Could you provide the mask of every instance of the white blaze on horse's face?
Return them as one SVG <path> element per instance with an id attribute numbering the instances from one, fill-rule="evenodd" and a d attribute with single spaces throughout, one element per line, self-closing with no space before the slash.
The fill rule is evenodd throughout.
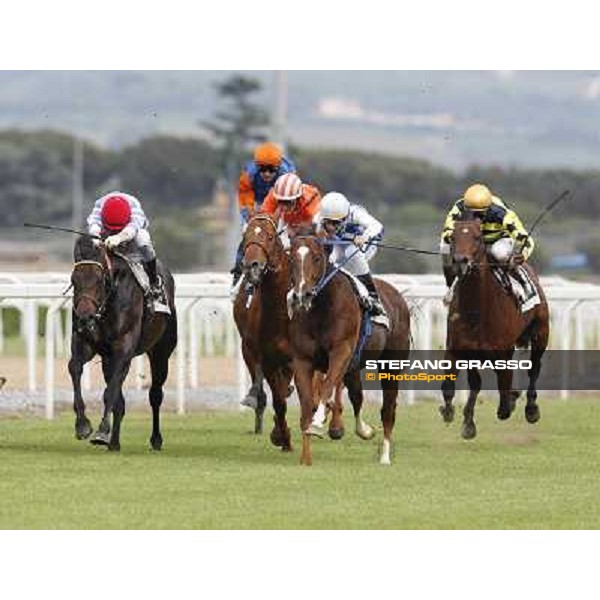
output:
<path id="1" fill-rule="evenodd" d="M 298 291 L 299 296 L 302 297 L 304 289 L 305 283 L 304 263 L 307 256 L 310 250 L 306 245 L 302 245 L 297 251 L 297 253 L 300 259 L 300 263 L 301 279 Z"/>
<path id="2" fill-rule="evenodd" d="M 254 230 L 254 234 L 256 235 L 260 234 L 262 230 L 261 229 L 261 228 L 257 226 Z"/>

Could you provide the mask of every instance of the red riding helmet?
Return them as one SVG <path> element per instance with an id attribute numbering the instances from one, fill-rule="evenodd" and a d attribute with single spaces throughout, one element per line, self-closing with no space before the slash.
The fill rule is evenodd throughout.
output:
<path id="1" fill-rule="evenodd" d="M 129 224 L 131 217 L 131 208 L 129 203 L 123 196 L 117 195 L 108 197 L 103 205 L 101 215 L 103 226 L 106 230 L 113 231 L 120 231 Z"/>

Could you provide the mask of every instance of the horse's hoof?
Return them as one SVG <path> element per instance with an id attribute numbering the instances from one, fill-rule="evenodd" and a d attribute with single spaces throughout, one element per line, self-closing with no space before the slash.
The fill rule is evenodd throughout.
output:
<path id="1" fill-rule="evenodd" d="M 155 438 L 150 440 L 151 446 L 153 451 L 161 451 L 162 449 L 163 442 L 162 438 Z"/>
<path id="2" fill-rule="evenodd" d="M 439 411 L 445 423 L 449 424 L 453 422 L 454 418 L 455 411 L 454 406 L 450 405 L 451 406 L 440 406 Z"/>
<path id="3" fill-rule="evenodd" d="M 281 430 L 277 428 L 273 428 L 273 429 L 270 434 L 270 440 L 273 445 L 277 447 L 282 447 L 284 444 L 284 436 L 281 431 Z"/>
<path id="4" fill-rule="evenodd" d="M 257 396 L 249 394 L 247 394 L 242 400 L 240 404 L 243 406 L 245 406 L 256 410 L 258 407 L 258 400 Z"/>
<path id="5" fill-rule="evenodd" d="M 497 418 L 500 420 L 508 420 L 511 415 L 510 405 L 509 407 L 499 407 L 497 411 Z"/>
<path id="6" fill-rule="evenodd" d="M 262 421 L 260 422 L 255 423 L 254 434 L 257 435 L 262 435 L 263 431 L 263 426 Z"/>
<path id="7" fill-rule="evenodd" d="M 363 428 L 356 428 L 356 435 L 363 440 L 367 441 L 372 439 L 375 435 L 375 430 L 369 424 L 364 424 Z"/>
<path id="8" fill-rule="evenodd" d="M 530 406 L 526 406 L 525 411 L 525 416 L 528 423 L 533 424 L 539 421 L 540 417 L 540 411 L 538 405 Z"/>
<path id="9" fill-rule="evenodd" d="M 346 430 L 342 427 L 340 428 L 329 428 L 328 433 L 330 439 L 335 440 L 340 440 L 344 437 L 345 431 Z"/>
<path id="10" fill-rule="evenodd" d="M 284 452 L 292 452 L 293 450 L 291 443 L 284 443 L 281 447 L 281 451 Z"/>
<path id="11" fill-rule="evenodd" d="M 108 446 L 108 451 L 113 452 L 120 452 L 120 443 L 114 443 L 110 442 Z"/>
<path id="12" fill-rule="evenodd" d="M 88 438 L 93 433 L 93 429 L 89 420 L 85 420 L 87 421 L 75 425 L 75 435 L 76 439 L 80 440 L 84 440 Z"/>
<path id="13" fill-rule="evenodd" d="M 96 445 L 108 446 L 110 443 L 110 433 L 100 432 L 102 431 L 97 431 L 94 436 L 90 441 L 91 444 Z"/>
<path id="14" fill-rule="evenodd" d="M 325 438 L 325 434 L 324 427 L 313 423 L 312 423 L 311 424 L 305 432 L 307 435 L 314 436 L 321 438 Z"/>
<path id="15" fill-rule="evenodd" d="M 463 439 L 468 440 L 476 438 L 476 428 L 475 423 L 464 423 L 462 427 L 461 434 Z"/>
<path id="16" fill-rule="evenodd" d="M 379 463 L 384 466 L 391 466 L 391 461 L 389 457 L 390 456 L 381 456 Z"/>

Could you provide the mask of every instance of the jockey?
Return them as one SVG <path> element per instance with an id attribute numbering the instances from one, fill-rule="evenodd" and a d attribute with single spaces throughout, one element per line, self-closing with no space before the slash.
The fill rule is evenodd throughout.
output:
<path id="1" fill-rule="evenodd" d="M 372 314 L 387 323 L 387 315 L 376 288 L 370 272 L 369 262 L 377 252 L 377 247 L 369 242 L 381 240 L 383 235 L 383 225 L 364 208 L 356 204 L 351 204 L 343 194 L 336 192 L 329 192 L 322 199 L 320 213 L 316 216 L 317 231 L 324 231 L 328 238 L 341 241 L 350 241 L 353 245 L 333 245 L 330 261 L 336 265 L 346 261 L 342 267 L 359 279 L 367 288 L 371 301 Z"/>
<path id="2" fill-rule="evenodd" d="M 113 191 L 103 196 L 97 200 L 93 209 L 87 220 L 88 231 L 91 235 L 103 237 L 107 250 L 115 249 L 128 242 L 134 241 L 142 256 L 144 262 L 144 266 L 149 278 L 151 288 L 150 293 L 154 302 L 149 305 L 164 312 L 166 306 L 160 301 L 163 297 L 162 281 L 157 273 L 156 254 L 148 229 L 149 223 L 139 201 L 135 196 L 117 191 Z"/>
<path id="3" fill-rule="evenodd" d="M 452 285 L 456 275 L 452 261 L 451 250 L 451 243 L 456 221 L 468 210 L 472 211 L 475 217 L 481 220 L 481 228 L 488 256 L 492 258 L 495 263 L 503 264 L 513 267 L 526 261 L 532 253 L 535 245 L 534 241 L 524 227 L 518 215 L 503 202 L 500 198 L 493 195 L 487 186 L 480 184 L 474 184 L 467 189 L 462 198 L 456 201 L 447 216 L 441 237 L 440 248 L 446 282 L 450 289 L 446 299 L 447 303 L 452 297 Z M 529 287 L 527 283 L 523 282 L 518 268 L 511 271 L 525 287 Z"/>
<path id="4" fill-rule="evenodd" d="M 294 235 L 298 229 L 311 226 L 320 208 L 321 200 L 320 192 L 316 187 L 302 182 L 299 176 L 294 173 L 288 173 L 279 177 L 263 203 L 260 212 L 272 215 L 279 220 L 280 226 L 286 225 L 285 233 L 281 237 L 285 248 L 289 250 L 290 242 L 290 235 Z"/>
<path id="5" fill-rule="evenodd" d="M 284 174 L 296 171 L 295 165 L 291 160 L 284 156 L 280 148 L 275 143 L 267 142 L 257 147 L 254 152 L 253 160 L 245 165 L 240 175 L 238 185 L 238 201 L 241 218 L 244 226 L 253 215 L 260 211 L 262 204 L 278 177 Z M 234 276 L 233 286 L 241 276 L 242 248 L 240 244 L 237 251 L 235 264 L 231 272 Z"/>

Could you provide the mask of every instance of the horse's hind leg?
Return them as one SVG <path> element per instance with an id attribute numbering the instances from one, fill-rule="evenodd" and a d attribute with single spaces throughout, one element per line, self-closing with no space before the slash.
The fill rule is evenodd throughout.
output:
<path id="1" fill-rule="evenodd" d="M 75 428 L 75 435 L 78 440 L 86 439 L 91 435 L 93 430 L 90 422 L 85 413 L 85 405 L 83 399 L 81 387 L 81 380 L 84 364 L 88 362 L 94 355 L 94 351 L 90 348 L 79 341 L 78 335 L 74 332 L 72 340 L 72 356 L 69 362 L 68 367 L 74 391 L 74 398 L 73 407 L 76 415 Z"/>
<path id="2" fill-rule="evenodd" d="M 360 371 L 357 369 L 347 373 L 344 379 L 347 388 L 350 401 L 352 405 L 355 418 L 355 432 L 362 440 L 369 440 L 373 438 L 375 434 L 375 430 L 370 425 L 363 421 L 361 412 L 363 403 L 363 391 L 360 376 Z"/>
<path id="3" fill-rule="evenodd" d="M 463 410 L 463 422 L 461 434 L 464 439 L 468 440 L 476 437 L 476 426 L 474 420 L 474 414 L 476 399 L 481 389 L 482 381 L 481 377 L 477 369 L 468 369 L 467 376 L 470 390 L 468 399 Z"/>
<path id="4" fill-rule="evenodd" d="M 151 371 L 151 386 L 149 392 L 149 400 L 152 410 L 152 431 L 150 441 L 151 446 L 153 450 L 158 451 L 162 450 L 163 440 L 160 429 L 160 411 L 164 396 L 163 389 L 164 384 L 168 376 L 169 362 L 169 358 L 175 348 L 176 342 L 176 331 L 173 327 L 166 330 L 162 337 L 157 343 L 148 353 Z"/>
<path id="5" fill-rule="evenodd" d="M 381 410 L 381 418 L 384 434 L 381 451 L 380 460 L 380 465 L 391 465 L 392 434 L 395 422 L 398 391 L 399 384 L 397 380 L 384 381 L 382 385 L 383 389 L 383 404 Z"/>

